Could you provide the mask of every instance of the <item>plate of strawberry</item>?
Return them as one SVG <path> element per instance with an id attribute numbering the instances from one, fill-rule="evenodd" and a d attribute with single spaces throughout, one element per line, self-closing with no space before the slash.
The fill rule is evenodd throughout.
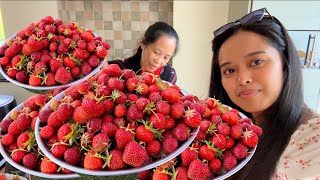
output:
<path id="1" fill-rule="evenodd" d="M 92 32 L 92 30 L 86 29 L 73 22 L 63 23 L 62 20 L 54 19 L 50 16 L 46 16 L 38 22 L 32 23 L 8 39 L 2 44 L 0 44 L 0 73 L 9 81 L 24 88 L 32 90 L 51 90 L 57 88 L 64 88 L 80 82 L 88 78 L 100 70 L 110 46 L 107 42 L 103 41 L 101 37 Z"/>
<path id="2" fill-rule="evenodd" d="M 34 129 L 36 120 L 39 115 L 39 111 L 51 98 L 52 94 L 38 94 L 31 97 L 24 102 L 20 104 L 10 111 L 4 118 L 0 123 L 1 133 L 0 153 L 6 160 L 9 163 L 16 168 L 26 173 L 36 176 L 40 177 L 57 179 L 76 178 L 80 177 L 80 176 L 65 168 L 61 167 L 46 157 L 40 150 L 36 142 L 35 137 Z"/>
<path id="3" fill-rule="evenodd" d="M 196 136 L 203 117 L 200 113 L 196 111 L 192 104 L 198 100 L 195 96 L 181 93 L 180 88 L 163 81 L 152 73 L 145 73 L 137 76 L 132 70 L 121 70 L 118 65 L 113 64 L 108 66 L 94 76 L 74 86 L 70 87 L 47 103 L 41 112 L 47 112 L 46 118 L 37 120 L 35 130 L 36 139 L 41 150 L 54 162 L 75 172 L 98 176 L 110 176 L 130 174 L 153 168 L 175 157 L 188 147 Z M 52 138 L 60 140 L 54 144 L 49 143 Z"/>
<path id="4" fill-rule="evenodd" d="M 243 114 L 234 109 L 224 105 L 212 98 L 207 98 L 202 105 L 206 108 L 210 108 L 211 114 L 206 119 L 201 122 L 200 129 L 196 137 L 191 145 L 175 158 L 151 170 L 140 172 L 138 175 L 138 179 L 142 180 L 147 179 L 211 179 L 223 180 L 233 175 L 248 163 L 254 154 L 257 146 L 259 137 L 262 133 L 262 129 L 252 123 L 252 121 Z"/>

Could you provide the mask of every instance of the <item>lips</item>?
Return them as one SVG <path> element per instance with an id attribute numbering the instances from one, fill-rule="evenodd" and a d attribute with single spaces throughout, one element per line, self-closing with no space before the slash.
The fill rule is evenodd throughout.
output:
<path id="1" fill-rule="evenodd" d="M 247 90 L 244 90 L 240 91 L 239 96 L 243 98 L 249 98 L 254 96 L 259 93 L 259 90 L 255 89 L 251 89 Z"/>

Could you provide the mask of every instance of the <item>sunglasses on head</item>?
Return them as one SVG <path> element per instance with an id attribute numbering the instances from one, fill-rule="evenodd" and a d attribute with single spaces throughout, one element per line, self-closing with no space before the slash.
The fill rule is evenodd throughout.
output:
<path id="1" fill-rule="evenodd" d="M 273 19 L 273 18 L 267 10 L 266 8 L 262 8 L 251 12 L 244 16 L 240 19 L 237 20 L 233 22 L 228 23 L 222 26 L 213 32 L 214 36 L 217 36 L 221 34 L 227 30 L 235 26 L 240 24 L 241 25 L 251 24 L 257 22 L 261 21 L 263 18 L 264 17 L 269 17 Z"/>

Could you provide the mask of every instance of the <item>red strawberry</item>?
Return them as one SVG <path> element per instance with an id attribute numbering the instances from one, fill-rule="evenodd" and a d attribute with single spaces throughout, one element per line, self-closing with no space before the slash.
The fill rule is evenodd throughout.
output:
<path id="1" fill-rule="evenodd" d="M 114 115 L 119 118 L 125 116 L 126 114 L 126 110 L 127 112 L 126 106 L 123 104 L 118 104 L 117 106 L 116 104 L 114 111 Z"/>
<path id="2" fill-rule="evenodd" d="M 155 169 L 152 177 L 152 180 L 170 180 L 171 178 L 171 176 L 166 171 L 162 171 L 162 168 L 157 168 L 156 171 Z"/>
<path id="3" fill-rule="evenodd" d="M 226 140 L 225 136 L 224 136 L 221 134 L 217 134 L 213 136 L 212 135 L 211 142 L 214 143 L 214 147 L 217 148 L 224 149 L 226 145 Z"/>
<path id="4" fill-rule="evenodd" d="M 17 73 L 15 78 L 18 82 L 22 83 L 25 83 L 27 80 L 27 75 L 25 71 L 20 71 L 18 72 Z"/>
<path id="5" fill-rule="evenodd" d="M 38 74 L 41 74 L 46 71 L 47 67 L 45 63 L 41 61 L 36 63 L 34 68 L 34 72 Z"/>
<path id="6" fill-rule="evenodd" d="M 152 140 L 151 142 L 147 144 L 146 148 L 147 152 L 150 156 L 156 156 L 160 153 L 161 149 L 161 143 L 157 140 Z"/>
<path id="7" fill-rule="evenodd" d="M 173 135 L 177 140 L 181 142 L 187 140 L 189 136 L 190 129 L 189 128 L 186 124 L 182 123 L 178 123 L 180 124 L 177 124 L 175 128 L 173 130 Z"/>
<path id="8" fill-rule="evenodd" d="M 108 169 L 114 170 L 123 169 L 126 165 L 123 161 L 123 154 L 121 150 L 113 149 L 115 150 L 110 151 L 109 155 L 110 159 L 109 163 L 108 164 Z"/>
<path id="9" fill-rule="evenodd" d="M 37 75 L 39 74 L 34 73 L 30 75 L 29 80 L 29 85 L 34 86 L 40 86 L 42 82 L 41 76 Z"/>
<path id="10" fill-rule="evenodd" d="M 191 179 L 206 179 L 210 177 L 211 175 L 210 169 L 209 169 L 208 165 L 198 159 L 194 159 L 191 163 L 188 169 L 188 177 Z"/>
<path id="11" fill-rule="evenodd" d="M 107 85 L 110 90 L 111 91 L 116 90 L 123 91 L 124 89 L 124 82 L 121 80 L 117 78 L 113 77 L 109 79 Z"/>
<path id="12" fill-rule="evenodd" d="M 56 69 L 58 69 L 63 66 L 63 64 L 62 60 L 56 58 L 52 58 L 50 61 L 50 71 L 54 73 L 58 70 Z"/>
<path id="13" fill-rule="evenodd" d="M 4 118 L 0 123 L 0 127 L 2 132 L 7 132 L 10 125 L 13 121 L 12 122 L 11 118 Z"/>
<path id="14" fill-rule="evenodd" d="M 189 166 L 192 161 L 198 157 L 198 153 L 197 149 L 192 147 L 189 147 L 185 149 L 181 154 L 182 166 L 187 167 Z"/>
<path id="15" fill-rule="evenodd" d="M 96 132 L 100 130 L 103 122 L 103 120 L 99 118 L 92 118 L 94 119 L 90 119 L 87 123 L 86 125 L 87 131 L 95 133 Z"/>
<path id="16" fill-rule="evenodd" d="M 231 155 L 229 156 L 224 156 L 223 163 L 223 167 L 228 171 L 232 169 L 237 165 L 237 161 L 235 157 Z"/>
<path id="17" fill-rule="evenodd" d="M 100 152 L 106 149 L 107 148 L 110 141 L 110 140 L 107 134 L 102 132 L 94 136 L 92 142 L 92 146 L 93 150 L 97 151 L 95 152 Z"/>
<path id="18" fill-rule="evenodd" d="M 114 137 L 117 130 L 118 130 L 118 125 L 117 127 L 114 123 L 110 122 L 104 122 L 102 126 L 101 131 L 105 133 L 110 137 Z"/>
<path id="19" fill-rule="evenodd" d="M 157 102 L 156 105 L 156 112 L 161 113 L 165 116 L 168 115 L 169 115 L 170 111 L 170 106 L 167 102 L 163 101 L 159 101 L 161 102 Z"/>
<path id="20" fill-rule="evenodd" d="M 80 34 L 81 39 L 85 40 L 86 42 L 90 42 L 93 38 L 94 37 L 92 33 L 92 32 L 87 30 L 87 31 L 84 32 Z"/>
<path id="21" fill-rule="evenodd" d="M 8 133 L 16 136 L 22 133 L 23 131 L 22 127 L 20 127 L 18 122 L 17 121 L 13 121 L 9 126 L 8 131 Z"/>
<path id="22" fill-rule="evenodd" d="M 262 134 L 262 130 L 259 126 L 255 125 L 249 125 L 248 130 L 250 130 L 254 132 L 257 136 L 261 136 Z"/>
<path id="23" fill-rule="evenodd" d="M 254 132 L 250 130 L 247 130 L 243 132 L 242 142 L 246 145 L 250 147 L 255 147 L 258 143 L 258 137 Z"/>
<path id="24" fill-rule="evenodd" d="M 247 155 L 247 147 L 244 145 L 240 143 L 239 143 L 235 145 L 232 151 L 235 158 L 239 160 L 244 159 Z"/>
<path id="25" fill-rule="evenodd" d="M 233 139 L 240 139 L 242 135 L 243 131 L 241 124 L 236 124 L 231 126 L 230 135 Z"/>
<path id="26" fill-rule="evenodd" d="M 148 85 L 144 83 L 138 83 L 138 84 L 135 90 L 138 94 L 142 95 L 146 95 L 148 92 Z"/>
<path id="27" fill-rule="evenodd" d="M 138 85 L 138 81 L 137 78 L 133 78 L 135 77 L 128 79 L 126 82 L 126 87 L 129 92 L 131 92 L 135 90 Z"/>
<path id="28" fill-rule="evenodd" d="M 4 135 L 3 134 L 1 141 L 3 145 L 8 146 L 12 145 L 16 140 L 15 136 L 9 133 Z"/>
<path id="29" fill-rule="evenodd" d="M 32 132 L 24 132 L 18 136 L 17 141 L 17 145 L 22 149 L 24 149 L 30 151 L 34 144 L 35 143 L 34 134 L 30 133 Z"/>
<path id="30" fill-rule="evenodd" d="M 74 166 L 78 165 L 80 161 L 80 156 L 81 154 L 79 149 L 77 148 L 73 148 L 75 147 L 67 149 L 64 153 L 64 161 Z"/>
<path id="31" fill-rule="evenodd" d="M 212 171 L 210 172 L 217 173 L 220 171 L 222 163 L 220 159 L 218 158 L 214 158 L 213 160 L 209 162 L 209 169 Z"/>
<path id="32" fill-rule="evenodd" d="M 122 71 L 123 77 L 127 82 L 130 78 L 132 78 L 136 76 L 136 73 L 132 70 L 128 69 L 125 69 Z"/>
<path id="33" fill-rule="evenodd" d="M 225 112 L 224 115 L 223 113 L 221 117 L 223 121 L 231 125 L 234 125 L 238 123 L 239 121 L 239 117 L 234 112 L 230 111 L 229 112 Z"/>
<path id="34" fill-rule="evenodd" d="M 131 104 L 127 110 L 126 119 L 130 121 L 134 121 L 132 122 L 138 121 L 144 117 L 144 114 L 142 110 L 138 109 L 137 105 L 136 104 L 132 104 L 132 106 Z"/>
<path id="35" fill-rule="evenodd" d="M 97 154 L 96 153 L 94 150 L 89 151 L 85 156 L 84 161 L 84 168 L 86 169 L 93 170 L 97 170 L 102 169 L 102 167 L 104 163 L 103 159 Z"/>
<path id="36" fill-rule="evenodd" d="M 139 172 L 137 176 L 137 179 L 142 180 L 147 180 L 151 179 L 151 175 L 153 171 L 151 170 L 147 170 L 145 171 Z"/>
<path id="37" fill-rule="evenodd" d="M 168 101 L 171 103 L 175 103 L 179 101 L 180 95 L 178 91 L 172 88 L 168 88 L 166 89 L 161 92 L 161 97 L 162 95 L 163 100 Z"/>
<path id="38" fill-rule="evenodd" d="M 62 84 L 66 84 L 73 80 L 73 78 L 70 72 L 70 71 L 67 70 L 63 67 L 61 67 L 57 69 L 55 76 L 55 80 L 60 83 Z"/>
<path id="39" fill-rule="evenodd" d="M 187 170 L 188 171 L 186 167 L 180 166 L 176 168 L 177 175 L 176 176 L 176 180 L 187 180 L 189 179 L 187 174 Z"/>
<path id="40" fill-rule="evenodd" d="M 123 160 L 125 163 L 134 167 L 139 167 L 146 161 L 147 157 L 148 156 L 146 151 L 144 147 L 136 142 L 132 141 L 130 141 L 126 146 L 123 153 Z"/>
<path id="41" fill-rule="evenodd" d="M 38 160 L 37 156 L 33 153 L 30 153 L 24 156 L 22 161 L 24 166 L 30 169 L 36 169 L 36 168 L 38 165 Z"/>
<path id="42" fill-rule="evenodd" d="M 115 136 L 117 148 L 121 149 L 125 148 L 128 143 L 132 141 L 135 137 L 134 133 L 129 129 L 125 128 L 120 128 L 116 131 Z"/>
<path id="43" fill-rule="evenodd" d="M 49 159 L 50 158 L 44 157 L 41 162 L 40 165 L 40 171 L 46 173 L 53 174 L 57 173 L 58 167 L 60 167 Z"/>
<path id="44" fill-rule="evenodd" d="M 217 131 L 220 135 L 221 134 L 225 136 L 228 136 L 230 133 L 231 128 L 230 127 L 228 124 L 224 123 L 221 123 L 217 125 Z"/>
<path id="45" fill-rule="evenodd" d="M 92 142 L 94 135 L 94 133 L 90 132 L 86 132 L 82 134 L 80 142 L 81 146 L 86 149 L 89 149 L 90 146 L 92 146 Z"/>
<path id="46" fill-rule="evenodd" d="M 200 125 L 202 120 L 201 116 L 198 112 L 193 109 L 191 110 L 192 109 L 185 111 L 185 114 L 184 121 L 188 126 L 192 127 L 196 127 Z"/>
<path id="47" fill-rule="evenodd" d="M 164 138 L 162 142 L 162 148 L 163 152 L 167 154 L 167 155 L 170 154 L 175 151 L 178 147 L 178 143 L 176 139 L 171 137 L 172 138 Z"/>
<path id="48" fill-rule="evenodd" d="M 14 149 L 12 152 L 11 156 L 12 160 L 18 163 L 21 163 L 22 162 L 25 155 L 27 155 L 27 154 L 26 150 L 18 149 Z"/>
<path id="49" fill-rule="evenodd" d="M 40 136 L 44 139 L 49 139 L 53 137 L 55 134 L 56 136 L 56 129 L 53 127 L 48 125 L 46 126 L 42 128 L 41 128 L 40 132 Z"/>
<path id="50" fill-rule="evenodd" d="M 107 56 L 107 51 L 105 47 L 101 46 L 98 45 L 95 50 L 95 55 L 98 56 L 98 57 L 103 59 L 104 58 Z"/>
<path id="51" fill-rule="evenodd" d="M 152 92 L 150 93 L 149 94 L 149 99 L 153 102 L 157 103 L 157 102 L 162 100 L 162 98 L 159 92 Z"/>
<path id="52" fill-rule="evenodd" d="M 164 115 L 160 113 L 157 113 L 153 114 L 150 116 L 148 121 L 152 124 L 153 128 L 157 129 L 162 130 L 166 128 L 166 119 Z"/>
<path id="53" fill-rule="evenodd" d="M 171 105 L 170 114 L 173 118 L 178 119 L 182 118 L 183 115 L 185 110 L 184 111 L 184 106 L 180 103 L 175 103 Z"/>

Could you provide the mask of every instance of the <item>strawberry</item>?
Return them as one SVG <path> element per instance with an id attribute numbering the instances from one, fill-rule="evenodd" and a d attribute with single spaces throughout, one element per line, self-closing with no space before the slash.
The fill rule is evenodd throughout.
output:
<path id="1" fill-rule="evenodd" d="M 102 119 L 98 118 L 92 118 L 94 119 L 90 119 L 87 123 L 86 125 L 87 131 L 95 133 L 96 132 L 100 130 L 103 122 Z"/>
<path id="2" fill-rule="evenodd" d="M 54 73 L 58 70 L 56 69 L 58 69 L 63 66 L 63 64 L 62 60 L 61 60 L 57 58 L 53 58 L 51 59 L 49 65 L 50 63 L 50 71 Z"/>
<path id="3" fill-rule="evenodd" d="M 57 69 L 55 76 L 55 80 L 60 83 L 62 84 L 66 84 L 73 80 L 73 78 L 70 72 L 70 71 L 67 70 L 63 67 L 61 67 Z"/>
<path id="4" fill-rule="evenodd" d="M 226 138 L 226 144 L 225 149 L 232 149 L 230 148 L 234 147 L 235 141 L 234 139 L 228 136 Z"/>
<path id="5" fill-rule="evenodd" d="M 180 124 L 177 124 L 175 128 L 173 130 L 173 137 L 175 137 L 178 141 L 182 142 L 188 139 L 190 130 L 187 125 L 183 123 L 178 123 Z"/>
<path id="6" fill-rule="evenodd" d="M 52 174 L 56 173 L 58 169 L 58 165 L 51 161 L 49 158 L 45 157 L 44 157 L 41 162 L 40 165 L 40 171 L 46 173 Z"/>
<path id="7" fill-rule="evenodd" d="M 164 101 L 160 101 L 156 103 L 156 112 L 163 114 L 165 116 L 169 115 L 170 111 L 170 107 L 169 103 L 168 103 Z"/>
<path id="8" fill-rule="evenodd" d="M 249 125 L 248 130 L 250 130 L 254 132 L 257 136 L 261 136 L 262 134 L 262 130 L 259 126 L 255 125 Z"/>
<path id="9" fill-rule="evenodd" d="M 250 130 L 247 130 L 243 132 L 243 137 L 241 139 L 244 144 L 250 147 L 255 147 L 258 143 L 258 137 L 254 132 Z"/>
<path id="10" fill-rule="evenodd" d="M 167 154 L 167 155 L 170 154 L 175 151 L 178 147 L 178 143 L 176 139 L 174 138 L 164 138 L 162 142 L 162 148 L 163 152 Z"/>
<path id="11" fill-rule="evenodd" d="M 136 73 L 132 70 L 128 69 L 124 69 L 123 71 L 122 69 L 123 78 L 127 81 L 131 78 L 135 77 L 136 75 Z"/>
<path id="12" fill-rule="evenodd" d="M 108 142 L 109 144 L 110 140 L 107 134 L 102 132 L 94 136 L 92 142 L 92 146 L 93 150 L 97 151 L 95 152 L 100 152 L 104 150 L 108 147 Z"/>
<path id="13" fill-rule="evenodd" d="M 224 170 L 225 169 L 228 171 L 232 169 L 237 165 L 237 161 L 235 157 L 231 155 L 229 156 L 224 156 L 223 163 Z"/>
<path id="14" fill-rule="evenodd" d="M 151 156 L 156 156 L 160 153 L 161 149 L 161 143 L 157 140 L 152 140 L 151 142 L 147 144 L 146 149 L 147 153 Z"/>
<path id="15" fill-rule="evenodd" d="M 87 43 L 86 50 L 89 52 L 94 52 L 94 51 L 96 48 L 96 43 L 94 41 L 90 41 L 88 42 Z"/>
<path id="16" fill-rule="evenodd" d="M 135 77 L 128 79 L 126 82 L 126 87 L 129 92 L 130 92 L 134 91 L 137 87 L 138 86 L 138 82 L 137 78 L 133 78 Z"/>
<path id="17" fill-rule="evenodd" d="M 18 122 L 16 121 L 15 121 L 11 123 L 8 128 L 8 133 L 16 136 L 22 133 L 23 131 L 22 127 L 20 127 Z"/>
<path id="18" fill-rule="evenodd" d="M 214 145 L 215 149 L 216 148 L 224 149 L 226 145 L 226 140 L 225 136 L 224 136 L 221 134 L 217 134 L 213 136 L 212 135 L 211 141 Z"/>
<path id="19" fill-rule="evenodd" d="M 54 127 L 47 125 L 48 126 L 43 126 L 45 127 L 41 128 L 40 132 L 40 136 L 44 139 L 49 139 L 53 137 L 56 133 L 56 129 Z"/>
<path id="20" fill-rule="evenodd" d="M 105 47 L 98 45 L 95 50 L 95 55 L 98 56 L 98 57 L 103 59 L 104 58 L 107 56 L 107 51 Z"/>
<path id="21" fill-rule="evenodd" d="M 176 176 L 176 180 L 187 180 L 189 179 L 187 173 L 188 171 L 186 167 L 180 166 L 176 168 L 177 175 Z"/>
<path id="22" fill-rule="evenodd" d="M 27 75 L 25 71 L 20 71 L 16 73 L 16 77 L 15 78 L 18 82 L 23 83 L 25 83 L 27 80 Z"/>
<path id="23" fill-rule="evenodd" d="M 29 83 L 28 81 L 29 85 L 34 86 L 40 86 L 42 82 L 41 76 L 35 73 L 31 74 L 29 78 Z"/>
<path id="24" fill-rule="evenodd" d="M 221 123 L 217 125 L 217 131 L 220 135 L 221 134 L 225 136 L 228 136 L 230 133 L 231 128 L 230 127 L 228 124 L 224 123 Z"/>
<path id="25" fill-rule="evenodd" d="M 110 151 L 109 155 L 110 161 L 108 163 L 108 169 L 113 170 L 123 169 L 126 165 L 123 161 L 123 154 L 121 150 L 113 149 L 115 150 Z"/>
<path id="26" fill-rule="evenodd" d="M 85 40 L 86 42 L 90 42 L 93 38 L 94 37 L 91 31 L 88 30 L 80 34 L 81 39 Z"/>
<path id="27" fill-rule="evenodd" d="M 118 125 L 117 127 L 114 123 L 110 122 L 104 122 L 102 126 L 101 131 L 105 133 L 110 137 L 114 137 L 117 130 L 118 130 Z"/>
<path id="28" fill-rule="evenodd" d="M 82 134 L 80 142 L 81 146 L 82 147 L 86 149 L 89 149 L 90 146 L 92 146 L 92 142 L 94 135 L 94 133 L 90 132 L 86 132 Z"/>
<path id="29" fill-rule="evenodd" d="M 125 116 L 126 114 L 126 110 L 127 112 L 126 106 L 123 104 L 118 104 L 117 106 L 116 104 L 114 111 L 114 115 L 119 118 Z"/>
<path id="30" fill-rule="evenodd" d="M 171 103 L 175 103 L 179 101 L 180 95 L 178 91 L 172 88 L 168 88 L 166 89 L 161 92 L 161 97 L 162 95 L 163 100 L 168 101 Z"/>
<path id="31" fill-rule="evenodd" d="M 155 170 L 152 177 L 152 180 L 170 180 L 171 178 L 171 177 L 166 171 L 162 171 L 162 168 L 159 168 Z"/>
<path id="32" fill-rule="evenodd" d="M 188 126 L 192 127 L 196 127 L 200 125 L 202 120 L 201 116 L 198 112 L 193 109 L 188 109 L 190 110 L 185 111 L 184 121 Z"/>
<path id="33" fill-rule="evenodd" d="M 240 143 L 239 143 L 235 145 L 232 151 L 235 158 L 239 160 L 244 159 L 247 155 L 247 150 L 246 146 Z"/>
<path id="34" fill-rule="evenodd" d="M 188 177 L 191 179 L 206 179 L 210 177 L 211 175 L 210 169 L 209 169 L 208 165 L 198 159 L 194 159 L 190 164 L 190 165 L 188 169 Z"/>
<path id="35" fill-rule="evenodd" d="M 28 154 L 27 153 L 26 150 L 20 149 L 14 149 L 11 154 L 11 156 L 12 160 L 20 164 L 23 160 L 24 156 Z"/>
<path id="36" fill-rule="evenodd" d="M 134 122 L 139 120 L 143 118 L 144 116 L 144 115 L 143 111 L 138 108 L 136 104 L 131 104 L 127 110 L 126 119 L 130 121 L 133 121 Z"/>
<path id="37" fill-rule="evenodd" d="M 137 176 L 137 179 L 142 180 L 147 180 L 151 179 L 152 170 L 148 170 L 140 172 L 139 172 Z"/>
<path id="38" fill-rule="evenodd" d="M 58 158 L 62 158 L 64 156 L 64 152 L 68 149 L 69 149 L 69 146 L 66 144 L 62 142 L 57 140 L 57 142 L 53 143 L 51 148 L 50 150 L 53 156 L 57 157 Z"/>
<path id="39" fill-rule="evenodd" d="M 139 167 L 146 161 L 147 157 L 148 156 L 145 148 L 141 145 L 136 142 L 132 141 L 130 141 L 125 147 L 123 154 L 123 160 L 125 163 L 134 167 Z"/>
<path id="40" fill-rule="evenodd" d="M 13 144 L 13 142 L 14 144 L 16 140 L 15 136 L 9 133 L 4 135 L 3 134 L 1 141 L 4 146 L 9 146 Z"/>
<path id="41" fill-rule="evenodd" d="M 108 81 L 107 85 L 110 91 L 116 90 L 123 91 L 124 89 L 124 82 L 121 80 L 117 78 L 113 77 L 111 77 Z"/>
<path id="42" fill-rule="evenodd" d="M 79 149 L 77 148 L 73 148 L 75 147 L 67 149 L 64 153 L 64 161 L 74 166 L 78 165 L 80 161 L 80 156 L 81 154 Z"/>
<path id="43" fill-rule="evenodd" d="M 184 114 L 185 110 L 184 111 L 184 106 L 180 103 L 174 103 L 173 105 L 172 103 L 170 110 L 170 114 L 173 118 L 178 119 L 182 118 Z"/>
<path id="44" fill-rule="evenodd" d="M 148 120 L 152 125 L 155 129 L 157 129 L 162 130 L 166 128 L 166 119 L 164 115 L 160 113 L 154 113 L 156 114 L 152 114 L 149 118 Z"/>
<path id="45" fill-rule="evenodd" d="M 135 135 L 130 129 L 126 128 L 120 128 L 116 131 L 115 136 L 117 148 L 121 149 L 125 148 L 128 143 L 132 141 L 135 137 Z"/>
<path id="46" fill-rule="evenodd" d="M 236 124 L 231 126 L 230 135 L 233 139 L 240 139 L 242 135 L 243 131 L 241 124 Z"/>
<path id="47" fill-rule="evenodd" d="M 32 132 L 24 132 L 18 136 L 17 140 L 17 144 L 19 148 L 24 149 L 30 151 L 33 146 L 34 146 L 35 140 L 34 134 L 30 133 Z"/>
<path id="48" fill-rule="evenodd" d="M 239 121 L 239 117 L 234 112 L 231 111 L 223 113 L 221 117 L 223 121 L 231 125 L 234 125 L 238 123 Z"/>
<path id="49" fill-rule="evenodd" d="M 85 169 L 94 170 L 98 170 L 102 169 L 102 167 L 104 163 L 103 159 L 93 150 L 89 151 L 85 156 L 84 161 L 84 167 Z"/>
<path id="50" fill-rule="evenodd" d="M 209 162 L 209 169 L 212 171 L 210 172 L 217 173 L 220 171 L 222 164 L 221 160 L 218 158 L 214 158 L 213 160 Z"/>
<path id="51" fill-rule="evenodd" d="M 39 62 L 38 62 L 35 64 L 34 71 L 36 74 L 41 74 L 46 71 L 47 67 L 45 63 L 41 61 Z"/>
<path id="52" fill-rule="evenodd" d="M 7 132 L 10 125 L 13 121 L 9 118 L 4 118 L 0 123 L 0 127 L 2 132 Z"/>
<path id="53" fill-rule="evenodd" d="M 22 162 L 24 166 L 30 169 L 36 169 L 38 165 L 38 160 L 37 156 L 33 153 L 28 153 L 30 154 L 25 155 L 23 158 Z"/>
<path id="54" fill-rule="evenodd" d="M 65 123 L 67 124 L 63 124 L 58 130 L 57 135 L 59 140 L 65 143 L 67 143 L 71 145 L 72 145 L 74 141 L 75 142 L 76 137 L 78 128 L 78 126 L 77 124 L 73 124 Z"/>
<path id="55" fill-rule="evenodd" d="M 189 147 L 185 149 L 181 154 L 182 166 L 187 167 L 188 167 L 193 160 L 197 158 L 198 158 L 198 153 L 197 149 L 192 147 Z"/>

